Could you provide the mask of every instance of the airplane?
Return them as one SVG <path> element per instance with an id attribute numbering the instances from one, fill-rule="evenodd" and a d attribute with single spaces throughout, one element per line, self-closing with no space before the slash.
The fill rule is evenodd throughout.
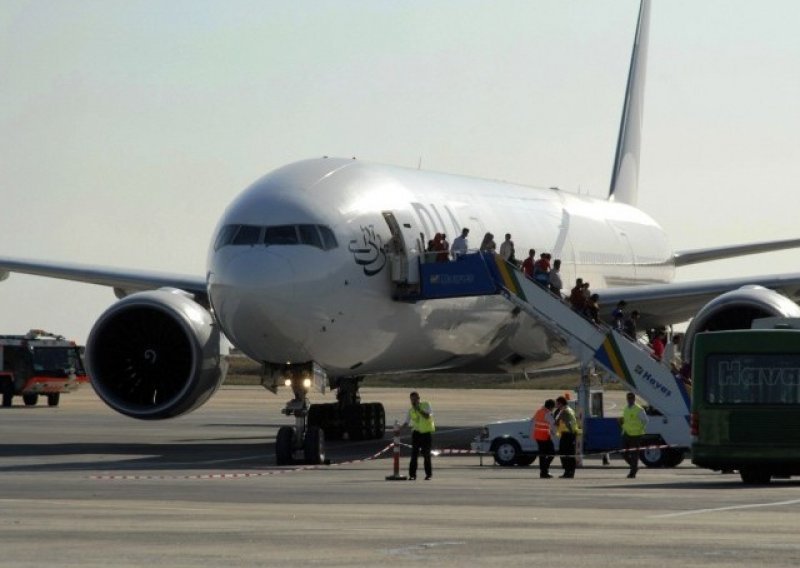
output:
<path id="1" fill-rule="evenodd" d="M 0 257 L 0 281 L 15 272 L 109 286 L 120 299 L 99 316 L 86 341 L 86 364 L 99 397 L 115 411 L 137 419 L 154 420 L 175 417 L 200 407 L 224 382 L 225 365 L 219 349 L 222 335 L 243 353 L 262 364 L 262 384 L 274 391 L 283 383 L 295 394 L 283 412 L 296 418 L 296 426 L 280 428 L 276 442 L 277 463 L 290 463 L 301 450 L 309 463 L 324 460 L 324 438 L 383 438 L 386 417 L 381 403 L 361 403 L 359 386 L 364 376 L 376 373 L 509 371 L 573 360 L 562 340 L 533 318 L 516 311 L 499 295 L 406 302 L 397 289 L 414 284 L 427 241 L 438 231 L 451 239 L 469 227 L 472 246 L 486 232 L 511 233 L 517 243 L 528 243 L 561 259 L 564 283 L 581 276 L 609 309 L 623 298 L 642 313 L 642 326 L 669 325 L 691 320 L 686 343 L 700 330 L 748 327 L 753 318 L 765 316 L 800 316 L 800 273 L 674 283 L 675 268 L 701 262 L 800 246 L 800 238 L 673 252 L 665 232 L 650 216 L 636 208 L 650 1 L 641 1 L 608 199 L 599 199 L 567 192 L 326 156 L 289 164 L 265 175 L 243 191 L 221 215 L 208 250 L 206 274 L 197 276 Z M 311 405 L 307 395 L 311 387 L 336 389 L 337 402 Z"/>

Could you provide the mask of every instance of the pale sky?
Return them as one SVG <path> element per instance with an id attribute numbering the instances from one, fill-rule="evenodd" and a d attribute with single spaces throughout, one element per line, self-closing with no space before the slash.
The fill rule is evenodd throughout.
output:
<path id="1" fill-rule="evenodd" d="M 283 164 L 320 155 L 355 157 L 370 161 L 422 168 L 605 196 L 607 192 L 638 7 L 637 0 L 411 1 L 246 2 L 242 1 L 0 1 L 0 255 L 203 275 L 210 233 L 225 206 L 254 179 Z M 799 237 L 797 196 L 800 180 L 800 4 L 795 0 L 655 0 L 652 10 L 638 205 L 661 223 L 677 249 Z M 0 333 L 18 333 L 37 326 L 83 341 L 96 318 L 116 299 L 108 288 L 12 274 L 0 287 Z M 715 263 L 679 271 L 680 280 L 800 270 L 800 250 Z"/>

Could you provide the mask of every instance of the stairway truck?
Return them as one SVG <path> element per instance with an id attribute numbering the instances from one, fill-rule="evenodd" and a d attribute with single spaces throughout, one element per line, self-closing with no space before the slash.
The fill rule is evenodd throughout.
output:
<path id="1" fill-rule="evenodd" d="M 14 396 L 21 396 L 26 406 L 36 405 L 40 395 L 46 397 L 49 406 L 55 406 L 59 404 L 61 394 L 74 391 L 89 380 L 83 364 L 83 347 L 58 335 L 39 330 L 32 330 L 23 335 L 0 335 L 0 390 L 3 408 L 12 406 Z"/>

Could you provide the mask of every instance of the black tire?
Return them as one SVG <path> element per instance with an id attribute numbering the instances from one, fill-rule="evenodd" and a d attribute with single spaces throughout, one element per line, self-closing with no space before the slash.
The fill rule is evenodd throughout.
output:
<path id="1" fill-rule="evenodd" d="M 344 432 L 343 421 L 341 409 L 338 403 L 325 404 L 325 413 L 324 411 L 325 421 L 323 427 L 326 440 L 341 440 Z"/>
<path id="2" fill-rule="evenodd" d="M 35 393 L 22 394 L 24 403 L 27 406 L 35 406 L 38 402 L 39 395 Z"/>
<path id="3" fill-rule="evenodd" d="M 364 440 L 364 431 L 363 406 L 362 404 L 344 406 L 343 410 L 345 427 L 349 440 L 353 441 Z"/>
<path id="4" fill-rule="evenodd" d="M 288 426 L 282 426 L 278 431 L 276 438 L 275 446 L 276 464 L 279 465 L 290 465 L 294 463 L 293 452 L 294 440 L 296 436 L 296 431 L 294 427 Z"/>
<path id="5" fill-rule="evenodd" d="M 758 485 L 765 485 L 770 483 L 772 475 L 768 472 L 758 469 L 744 469 L 739 471 L 742 480 L 745 484 Z"/>
<path id="6" fill-rule="evenodd" d="M 13 401 L 14 391 L 13 384 L 8 380 L 3 380 L 0 384 L 0 390 L 2 393 L 2 407 L 11 407 Z"/>
<path id="7" fill-rule="evenodd" d="M 56 407 L 59 405 L 60 399 L 60 393 L 51 393 L 47 395 L 47 403 L 49 407 Z"/>
<path id="8" fill-rule="evenodd" d="M 644 465 L 649 468 L 659 468 L 666 466 L 668 453 L 666 449 L 656 448 L 649 448 L 641 450 L 640 449 L 639 456 Z"/>
<path id="9" fill-rule="evenodd" d="M 310 427 L 314 427 L 325 428 L 327 410 L 326 408 L 327 404 L 314 404 L 309 407 L 307 418 L 307 425 Z"/>
<path id="10" fill-rule="evenodd" d="M 524 455 L 520 455 L 516 460 L 516 465 L 524 467 L 531 466 L 536 460 L 537 456 Z"/>
<path id="11" fill-rule="evenodd" d="M 665 460 L 664 467 L 671 468 L 677 467 L 679 465 L 684 461 L 685 455 L 685 450 L 675 448 L 671 448 L 666 450 L 666 456 Z"/>
<path id="12" fill-rule="evenodd" d="M 317 427 L 307 427 L 304 443 L 304 453 L 305 463 L 311 465 L 317 465 L 322 464 L 325 460 L 325 440 L 324 431 Z"/>
<path id="13" fill-rule="evenodd" d="M 384 406 L 380 403 L 371 403 L 373 418 L 373 439 L 380 440 L 385 437 L 386 422 L 385 421 L 385 411 Z"/>
<path id="14" fill-rule="evenodd" d="M 515 465 L 521 453 L 520 445 L 514 440 L 509 438 L 499 440 L 495 443 L 493 451 L 495 461 L 499 466 L 509 467 Z"/>

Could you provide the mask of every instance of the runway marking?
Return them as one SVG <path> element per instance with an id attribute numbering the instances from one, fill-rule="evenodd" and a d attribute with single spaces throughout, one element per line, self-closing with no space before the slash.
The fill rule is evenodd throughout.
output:
<path id="1" fill-rule="evenodd" d="M 88 502 L 73 500 L 34 499 L 10 498 L 0 498 L 0 503 L 22 503 L 53 506 L 78 506 L 96 508 L 119 509 L 119 503 L 98 504 L 96 501 Z M 179 507 L 151 506 L 132 504 L 126 504 L 126 509 L 142 510 L 147 511 L 157 510 L 170 511 L 191 512 L 214 511 L 212 508 L 188 507 Z"/>
<path id="2" fill-rule="evenodd" d="M 714 512 L 747 509 L 800 504 L 800 499 L 794 500 L 766 503 L 747 504 L 716 508 L 700 509 L 664 514 L 650 516 L 649 518 L 667 518 L 700 514 Z"/>

